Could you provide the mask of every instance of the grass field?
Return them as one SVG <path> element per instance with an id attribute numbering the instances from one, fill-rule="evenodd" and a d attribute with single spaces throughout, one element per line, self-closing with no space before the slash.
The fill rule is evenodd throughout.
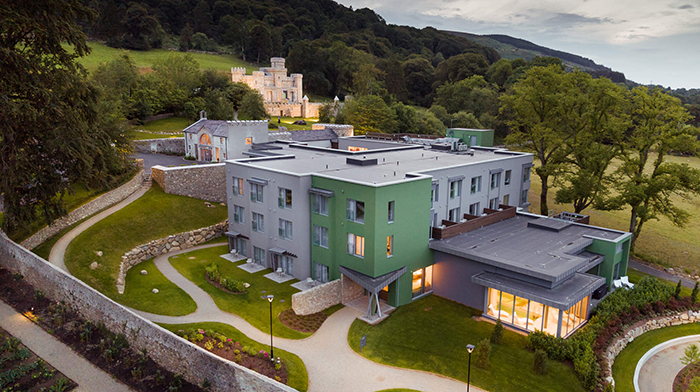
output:
<path id="1" fill-rule="evenodd" d="M 118 211 L 95 224 L 72 241 L 66 252 L 65 263 L 73 275 L 109 297 L 119 302 L 127 301 L 128 305 L 137 309 L 158 314 L 185 314 L 187 310 L 192 309 L 191 298 L 163 276 L 155 268 L 144 278 L 146 282 L 130 285 L 134 273 L 141 270 L 140 265 L 131 270 L 126 284 L 126 294 L 118 295 L 115 284 L 122 255 L 136 246 L 166 236 L 207 226 L 223 221 L 227 215 L 226 207 L 207 208 L 202 200 L 164 193 L 155 182 L 142 197 Z M 138 292 L 149 297 L 153 295 L 150 291 L 158 283 L 158 289 L 169 294 L 160 296 L 156 301 L 147 300 L 139 301 Z M 101 266 L 94 270 L 88 268 L 93 261 L 97 261 Z M 103 257 L 96 257 L 97 251 L 103 251 Z M 129 292 L 133 287 L 137 293 Z"/>
<path id="2" fill-rule="evenodd" d="M 106 63 L 123 53 L 127 52 L 137 66 L 142 72 L 149 71 L 155 60 L 165 58 L 172 54 L 183 57 L 186 53 L 163 49 L 155 49 L 147 51 L 140 51 L 112 48 L 104 44 L 93 41 L 88 43 L 92 51 L 88 56 L 78 59 L 78 62 L 84 66 L 88 71 L 93 71 L 102 63 Z M 257 66 L 251 63 L 245 62 L 236 56 L 225 54 L 213 54 L 189 53 L 200 65 L 200 69 L 215 69 L 223 71 L 230 72 L 231 67 L 245 67 L 248 74 L 258 70 Z"/>
<path id="3" fill-rule="evenodd" d="M 481 315 L 480 311 L 434 295 L 431 295 L 398 308 L 382 323 L 372 326 L 358 320 L 354 321 L 348 333 L 348 341 L 353 350 L 359 353 L 360 338 L 367 333 L 367 344 L 360 355 L 376 362 L 388 365 L 437 373 L 466 382 L 468 354 L 465 345 L 476 344 L 483 339 L 488 339 L 494 327 L 492 323 L 476 321 L 471 317 Z M 488 391 L 508 392 L 535 391 L 551 391 L 572 392 L 584 390 L 571 368 L 563 363 L 552 361 L 547 362 L 548 374 L 536 375 L 532 370 L 535 354 L 525 349 L 527 337 L 505 330 L 502 344 L 492 346 L 489 370 L 480 369 L 472 364 L 471 373 L 471 383 Z"/>
<path id="4" fill-rule="evenodd" d="M 195 329 L 212 330 L 240 343 L 244 346 L 249 346 L 258 348 L 265 351 L 269 351 L 269 346 L 264 345 L 252 340 L 235 328 L 227 324 L 211 322 L 202 322 L 204 323 L 182 324 L 158 324 L 174 333 L 180 330 Z M 287 365 L 289 381 L 288 385 L 300 391 L 307 391 L 308 387 L 308 374 L 305 366 L 302 360 L 296 355 L 281 349 L 275 348 L 275 356 L 280 358 Z"/>
<path id="5" fill-rule="evenodd" d="M 665 266 L 688 268 L 688 272 L 700 272 L 700 215 L 700 197 L 685 199 L 678 196 L 672 196 L 676 205 L 690 212 L 692 216 L 688 224 L 683 228 L 675 227 L 666 217 L 661 217 L 659 221 L 652 220 L 646 223 L 636 244 L 635 254 L 645 260 Z M 582 212 L 591 216 L 590 221 L 592 225 L 606 227 L 625 231 L 629 229 L 630 210 L 628 208 L 620 211 L 600 211 L 589 209 Z M 531 179 L 531 187 L 529 197 L 531 212 L 539 213 L 541 184 L 538 176 L 533 172 Z M 557 213 L 563 211 L 574 211 L 571 205 L 554 204 L 556 188 L 550 188 L 548 200 L 549 207 Z M 694 168 L 700 169 L 700 158 L 694 157 L 687 157 L 669 156 L 668 161 L 679 163 L 685 163 Z M 652 156 L 650 161 L 656 158 Z"/>
<path id="6" fill-rule="evenodd" d="M 318 118 L 305 118 L 285 117 L 281 117 L 280 122 L 282 123 L 278 124 L 278 116 L 272 116 L 269 121 L 271 123 L 275 125 L 281 125 L 285 127 L 290 131 L 297 130 L 312 130 L 312 124 L 318 123 Z M 303 120 L 306 121 L 307 125 L 296 125 L 292 123 L 299 120 Z M 275 131 L 277 130 L 271 129 L 269 131 Z"/>
<path id="7" fill-rule="evenodd" d="M 657 345 L 664 342 L 675 338 L 689 335 L 700 334 L 700 324 L 694 323 L 669 327 L 656 330 L 650 331 L 636 338 L 632 343 L 628 344 L 622 352 L 617 356 L 613 365 L 613 377 L 615 380 L 615 392 L 635 392 L 633 381 L 634 373 L 637 363 L 646 352 Z"/>
<path id="8" fill-rule="evenodd" d="M 132 140 L 151 139 L 162 138 L 181 137 L 185 134 L 181 133 L 191 123 L 184 117 L 179 117 L 175 116 L 169 118 L 147 122 L 142 125 L 136 125 L 130 126 L 128 133 L 127 131 L 128 137 Z"/>
<path id="9" fill-rule="evenodd" d="M 261 297 L 265 295 L 273 294 L 275 296 L 273 304 L 273 332 L 275 336 L 291 339 L 301 339 L 309 336 L 312 334 L 293 330 L 281 323 L 278 316 L 281 312 L 291 307 L 291 295 L 300 291 L 290 286 L 298 280 L 293 280 L 280 284 L 264 277 L 273 270 L 268 269 L 252 274 L 237 267 L 245 261 L 232 263 L 218 256 L 228 252 L 228 246 L 223 246 L 198 250 L 171 257 L 169 261 L 181 274 L 207 292 L 221 310 L 238 315 L 243 318 L 261 331 L 269 331 L 269 302 Z M 214 262 L 216 262 L 221 274 L 250 284 L 247 294 L 232 294 L 219 289 L 208 282 L 205 277 L 205 268 L 209 266 Z"/>

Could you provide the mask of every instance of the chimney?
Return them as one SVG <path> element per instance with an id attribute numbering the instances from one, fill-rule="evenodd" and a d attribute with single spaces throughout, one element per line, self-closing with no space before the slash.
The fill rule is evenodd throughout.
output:
<path id="1" fill-rule="evenodd" d="M 207 119 L 206 115 L 206 111 L 205 110 L 201 110 L 199 114 L 200 114 L 200 120 L 204 119 L 205 120 Z"/>

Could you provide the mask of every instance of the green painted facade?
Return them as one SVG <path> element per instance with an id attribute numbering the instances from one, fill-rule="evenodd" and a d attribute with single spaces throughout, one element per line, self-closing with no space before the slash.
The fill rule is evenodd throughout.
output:
<path id="1" fill-rule="evenodd" d="M 475 146 L 489 147 L 493 147 L 494 139 L 494 130 L 480 130 L 462 129 L 458 129 L 448 128 L 446 132 L 447 137 L 453 137 L 461 139 L 464 144 L 470 145 L 471 136 L 476 136 L 476 141 Z"/>
<path id="2" fill-rule="evenodd" d="M 587 251 L 599 254 L 604 256 L 604 261 L 598 266 L 587 273 L 600 276 L 606 278 L 606 283 L 608 284 L 608 288 L 612 288 L 612 284 L 615 277 L 616 264 L 619 269 L 618 276 L 626 276 L 627 274 L 631 236 L 627 236 L 624 240 L 616 242 L 606 241 L 608 240 L 593 239 L 593 243 L 586 248 Z"/>
<path id="3" fill-rule="evenodd" d="M 311 231 L 316 225 L 328 228 L 329 247 L 325 248 L 317 245 L 312 245 L 311 255 L 313 268 L 317 262 L 329 266 L 329 280 L 340 279 L 339 265 L 373 277 L 377 277 L 407 266 L 407 272 L 389 286 L 388 303 L 392 306 L 400 306 L 412 301 L 412 272 L 433 264 L 433 255 L 429 247 L 431 178 L 419 178 L 382 186 L 372 186 L 315 176 L 312 176 L 312 187 L 334 191 L 334 196 L 329 198 L 329 216 L 311 213 Z M 364 224 L 346 220 L 347 199 L 365 202 Z M 364 257 L 360 257 L 347 252 L 348 232 L 365 238 Z M 387 237 L 393 235 L 393 256 L 387 256 Z M 388 221 L 389 201 L 394 201 L 394 223 Z"/>

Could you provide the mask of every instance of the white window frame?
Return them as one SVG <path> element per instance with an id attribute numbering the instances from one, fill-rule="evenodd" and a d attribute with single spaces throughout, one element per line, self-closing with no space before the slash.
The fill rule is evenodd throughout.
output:
<path id="1" fill-rule="evenodd" d="M 473 177 L 471 178 L 470 189 L 470 194 L 474 194 L 481 191 L 481 176 L 476 176 L 478 177 Z"/>
<path id="2" fill-rule="evenodd" d="M 314 229 L 313 244 L 327 249 L 329 248 L 329 237 L 328 228 L 318 225 L 314 225 Z"/>
<path id="3" fill-rule="evenodd" d="M 232 177 L 233 181 L 233 195 L 238 196 L 243 196 L 244 194 L 244 182 L 242 178 Z"/>
<path id="4" fill-rule="evenodd" d="M 279 237 L 284 239 L 291 240 L 292 240 L 293 236 L 293 226 L 292 222 L 284 219 L 279 219 Z"/>
<path id="5" fill-rule="evenodd" d="M 234 221 L 235 223 L 244 224 L 245 222 L 245 208 L 237 205 L 234 205 Z"/>
<path id="6" fill-rule="evenodd" d="M 278 204 L 279 208 L 286 209 L 292 209 L 292 190 L 285 188 L 280 187 L 279 189 L 278 200 Z M 288 195 L 288 199 L 289 199 L 287 204 L 287 193 Z"/>
<path id="7" fill-rule="evenodd" d="M 365 238 L 361 236 L 356 235 L 352 233 L 348 233 L 347 240 L 347 250 L 346 248 L 347 253 L 353 255 L 357 257 L 364 258 L 364 252 Z"/>
<path id="8" fill-rule="evenodd" d="M 348 198 L 346 205 L 346 216 L 347 220 L 362 224 L 364 224 L 365 206 L 364 202 Z M 358 211 L 362 211 L 361 217 L 359 216 Z M 361 204 L 362 208 L 358 208 Z"/>
<path id="9" fill-rule="evenodd" d="M 263 233 L 264 233 L 264 216 L 265 215 L 254 212 L 252 212 L 252 230 L 256 232 Z"/>
<path id="10" fill-rule="evenodd" d="M 313 194 L 313 204 L 312 211 L 317 214 L 325 216 L 329 216 L 329 197 L 316 194 Z"/>
<path id="11" fill-rule="evenodd" d="M 259 203 L 263 203 L 263 196 L 264 186 L 260 184 L 251 183 L 251 201 L 254 202 Z"/>

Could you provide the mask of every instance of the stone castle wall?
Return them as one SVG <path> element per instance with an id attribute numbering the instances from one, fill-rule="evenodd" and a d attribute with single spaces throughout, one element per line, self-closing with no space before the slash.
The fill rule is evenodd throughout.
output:
<path id="1" fill-rule="evenodd" d="M 146 349 L 151 358 L 166 369 L 176 374 L 182 374 L 185 379 L 194 384 L 199 385 L 206 379 L 211 383 L 211 391 L 220 392 L 258 392 L 292 392 L 294 389 L 227 360 L 221 358 L 169 332 L 163 328 L 139 316 L 108 298 L 82 282 L 8 239 L 4 232 L 0 232 L 0 265 L 14 273 L 21 273 L 26 281 L 55 301 L 65 301 L 67 305 L 95 324 L 103 323 L 112 332 L 125 334 L 132 348 L 136 350 Z"/>
<path id="2" fill-rule="evenodd" d="M 166 193 L 186 196 L 213 202 L 226 202 L 226 189 L 225 166 L 224 162 L 217 164 L 206 164 L 167 168 L 159 165 L 151 167 L 151 174 L 154 181 L 157 182 Z"/>
<path id="3" fill-rule="evenodd" d="M 354 126 L 347 124 L 340 124 L 320 123 L 312 124 L 312 130 L 320 130 L 329 129 L 333 131 L 339 137 L 350 137 L 354 136 Z"/>
<path id="4" fill-rule="evenodd" d="M 55 221 L 50 225 L 43 228 L 30 237 L 22 241 L 21 245 L 28 249 L 33 249 L 41 244 L 65 228 L 127 198 L 143 186 L 143 179 L 144 173 L 143 164 L 143 160 L 137 160 L 138 172 L 134 177 L 125 184 L 119 187 L 101 195 L 77 208 Z"/>
<path id="5" fill-rule="evenodd" d="M 316 313 L 335 305 L 349 302 L 362 296 L 364 293 L 362 286 L 343 275 L 341 279 L 337 279 L 332 281 L 292 295 L 292 308 L 297 315 L 308 315 Z"/>
<path id="6" fill-rule="evenodd" d="M 664 316 L 644 321 L 641 325 L 638 324 L 629 328 L 619 337 L 614 340 L 608 347 L 605 353 L 606 365 L 604 369 L 604 377 L 607 382 L 614 384 L 614 380 L 612 376 L 612 369 L 615 359 L 626 346 L 640 336 L 649 331 L 671 326 L 700 322 L 700 311 L 694 311 L 690 310 L 667 316 Z"/>
<path id="7" fill-rule="evenodd" d="M 136 247 L 122 256 L 119 273 L 116 284 L 119 293 L 123 295 L 125 288 L 125 281 L 128 270 L 137 264 L 155 257 L 159 255 L 194 247 L 212 239 L 219 237 L 225 233 L 228 229 L 228 220 L 208 227 L 198 229 L 169 236 L 165 238 L 158 239 Z"/>
<path id="8" fill-rule="evenodd" d="M 135 151 L 142 153 L 161 153 L 178 155 L 183 156 L 185 155 L 185 142 L 184 137 L 177 137 L 175 138 L 154 139 L 142 140 L 134 140 L 133 143 Z"/>

